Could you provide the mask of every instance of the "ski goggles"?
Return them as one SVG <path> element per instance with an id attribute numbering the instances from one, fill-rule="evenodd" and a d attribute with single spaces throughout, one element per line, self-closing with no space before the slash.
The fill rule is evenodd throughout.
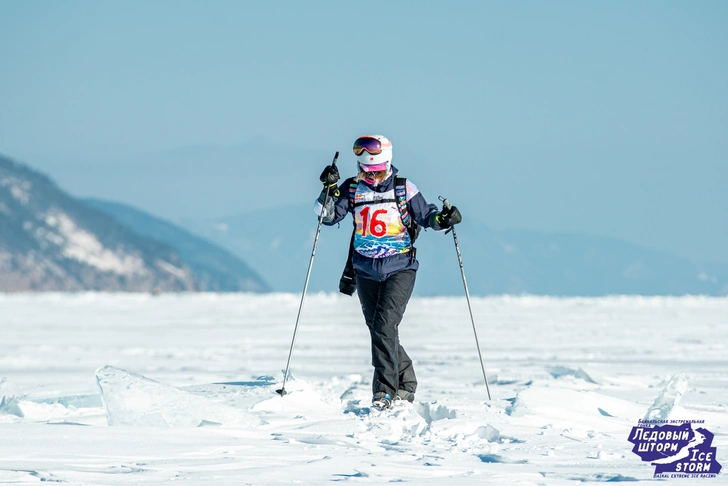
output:
<path id="1" fill-rule="evenodd" d="M 358 156 L 361 155 L 365 151 L 372 155 L 377 155 L 382 153 L 382 145 L 380 141 L 375 138 L 369 137 L 361 137 L 354 142 L 353 149 L 354 154 Z"/>

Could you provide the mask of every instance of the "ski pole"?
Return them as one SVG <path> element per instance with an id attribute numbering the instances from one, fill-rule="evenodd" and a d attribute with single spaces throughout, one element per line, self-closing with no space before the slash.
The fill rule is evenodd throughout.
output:
<path id="1" fill-rule="evenodd" d="M 287 380 L 292 354 L 294 347 L 300 318 L 304 303 L 310 276 L 315 255 L 320 232 L 324 215 L 324 211 L 327 205 L 329 197 L 328 190 L 324 199 L 324 203 L 318 220 L 318 224 L 313 245 L 312 253 L 310 259 L 302 295 L 299 307 L 288 357 L 283 381 L 282 388 L 275 391 L 282 396 L 286 395 L 285 385 Z M 332 164 L 335 168 L 339 154 L 338 150 L 333 159 Z"/>
<path id="2" fill-rule="evenodd" d="M 452 231 L 455 246 L 463 282 L 468 306 L 473 329 L 478 353 L 487 391 L 488 399 L 491 400 L 491 395 L 489 390 L 489 386 L 479 342 L 478 335 L 473 314 L 468 287 L 466 279 L 458 241 L 456 234 L 455 226 L 451 226 L 446 232 Z M 452 207 L 448 200 L 440 196 L 439 198 L 443 203 L 444 208 L 449 209 Z"/>

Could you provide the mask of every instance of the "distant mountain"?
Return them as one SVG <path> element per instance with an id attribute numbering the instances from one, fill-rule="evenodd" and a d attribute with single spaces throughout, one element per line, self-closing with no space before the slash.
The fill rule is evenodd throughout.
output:
<path id="1" fill-rule="evenodd" d="M 190 268 L 202 287 L 211 291 L 253 291 L 257 292 L 271 290 L 262 278 L 243 261 L 229 252 L 170 223 L 162 220 L 142 211 L 123 204 L 87 198 L 84 203 L 112 216 L 118 221 L 141 235 L 165 244 L 173 248 Z"/>
<path id="2" fill-rule="evenodd" d="M 209 273 L 199 277 L 189 264 L 170 246 L 141 235 L 104 213 L 70 196 L 55 185 L 49 178 L 4 156 L 0 156 L 0 291 L 89 290 L 130 291 L 149 291 L 157 289 L 167 291 L 215 290 L 224 285 L 209 280 Z M 259 282 L 261 291 L 266 285 Z"/>
<path id="3" fill-rule="evenodd" d="M 496 231 L 470 219 L 464 207 L 464 222 L 456 227 L 469 289 L 473 295 L 525 293 L 547 295 L 592 296 L 616 294 L 665 295 L 699 294 L 728 295 L 728 265 L 719 263 L 699 263 L 662 252 L 650 250 L 612 238 L 581 234 L 553 233 L 525 230 Z M 263 274 L 275 290 L 298 292 L 302 290 L 317 222 L 311 204 L 251 212 L 213 221 L 184 221 L 185 226 L 239 255 L 256 255 L 250 265 Z M 417 243 L 420 266 L 415 291 L 419 295 L 463 295 L 463 285 L 452 236 L 430 231 L 422 231 Z M 309 289 L 313 291 L 337 291 L 351 233 L 351 219 L 347 218 L 339 227 L 323 227 L 313 267 Z"/>
<path id="4" fill-rule="evenodd" d="M 312 204 L 249 212 L 221 220 L 203 221 L 184 220 L 179 222 L 182 226 L 225 248 L 237 255 L 250 254 L 248 261 L 253 268 L 263 275 L 275 291 L 299 292 L 303 289 L 317 223 Z M 338 283 L 346 259 L 352 227 L 350 221 L 342 224 L 340 228 L 323 227 L 312 270 L 309 290 L 314 291 L 338 291 Z"/>
<path id="5" fill-rule="evenodd" d="M 467 279 L 472 289 L 479 294 L 508 293 L 525 293 L 545 295 L 593 296 L 616 294 L 659 295 L 681 295 L 685 294 L 728 295 L 728 265 L 719 263 L 698 263 L 666 253 L 643 248 L 614 238 L 574 233 L 551 233 L 529 230 L 495 231 L 479 224 L 468 225 L 464 223 L 462 228 L 458 227 L 458 238 L 465 253 L 463 257 L 474 278 Z M 444 271 L 449 262 L 436 258 L 431 264 L 434 270 Z"/>
<path id="6" fill-rule="evenodd" d="M 264 144 L 239 152 L 235 148 L 220 154 L 215 165 L 203 168 L 213 176 L 213 183 L 192 180 L 201 172 L 200 155 L 194 151 L 168 154 L 151 177 L 140 162 L 124 168 L 126 184 L 155 195 L 145 207 L 168 204 L 167 212 L 185 202 L 182 212 L 189 211 L 210 194 L 195 189 L 195 183 L 217 188 L 227 199 L 215 199 L 218 214 L 226 208 L 246 207 L 250 210 L 212 220 L 190 211 L 191 219 L 177 221 L 182 227 L 226 249 L 227 253 L 157 218 L 122 205 L 91 200 L 93 208 L 67 195 L 46 177 L 0 156 L 0 290 L 146 290 L 158 287 L 164 290 L 267 290 L 298 292 L 302 291 L 317 222 L 312 207 L 318 186 L 314 176 L 311 187 L 297 185 L 305 173 L 317 171 L 325 155 L 279 153 Z M 474 295 L 510 293 L 589 296 L 611 294 L 672 295 L 689 294 L 728 295 L 728 264 L 697 262 L 609 238 L 589 235 L 521 230 L 494 231 L 468 215 L 477 211 L 463 203 L 464 222 L 457 229 L 470 291 Z M 425 231 L 417 242 L 420 266 L 415 292 L 419 295 L 463 295 L 462 282 L 451 235 Z M 310 291 L 337 291 L 352 226 L 349 218 L 338 227 L 323 227 L 311 276 Z M 294 172 L 286 172 L 284 181 L 296 181 L 296 190 L 285 198 L 293 206 L 272 208 L 283 199 L 268 198 L 271 161 L 297 156 Z M 100 181 L 106 168 L 116 170 L 106 179 L 122 178 L 120 166 L 96 168 Z"/>

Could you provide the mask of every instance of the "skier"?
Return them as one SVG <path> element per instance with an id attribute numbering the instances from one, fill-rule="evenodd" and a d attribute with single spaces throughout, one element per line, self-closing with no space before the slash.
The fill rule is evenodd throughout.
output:
<path id="1" fill-rule="evenodd" d="M 355 285 L 371 338 L 372 364 L 374 368 L 372 405 L 381 409 L 389 408 L 394 400 L 405 400 L 413 403 L 417 384 L 412 362 L 399 341 L 398 328 L 413 290 L 418 263 L 414 246 L 417 225 L 438 231 L 449 228 L 461 221 L 461 214 L 455 206 L 440 212 L 434 204 L 429 204 L 411 181 L 398 177 L 398 171 L 392 164 L 392 143 L 383 135 L 366 135 L 354 141 L 353 150 L 356 156 L 358 173 L 337 186 L 340 177 L 336 165 L 329 165 L 322 171 L 320 179 L 324 187 L 315 205 L 317 216 L 324 210 L 322 223 L 329 227 L 343 220 L 350 211 L 353 215 L 355 227 L 350 252 L 350 264 L 353 268 Z"/>

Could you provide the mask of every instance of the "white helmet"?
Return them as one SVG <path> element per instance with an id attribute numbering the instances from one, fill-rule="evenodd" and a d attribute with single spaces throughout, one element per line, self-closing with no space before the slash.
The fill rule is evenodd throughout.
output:
<path id="1" fill-rule="evenodd" d="M 360 171 L 365 172 L 375 172 L 385 170 L 389 173 L 391 169 L 392 151 L 392 144 L 390 140 L 382 135 L 367 135 L 358 138 L 354 144 L 353 149 L 357 159 L 357 164 Z"/>

